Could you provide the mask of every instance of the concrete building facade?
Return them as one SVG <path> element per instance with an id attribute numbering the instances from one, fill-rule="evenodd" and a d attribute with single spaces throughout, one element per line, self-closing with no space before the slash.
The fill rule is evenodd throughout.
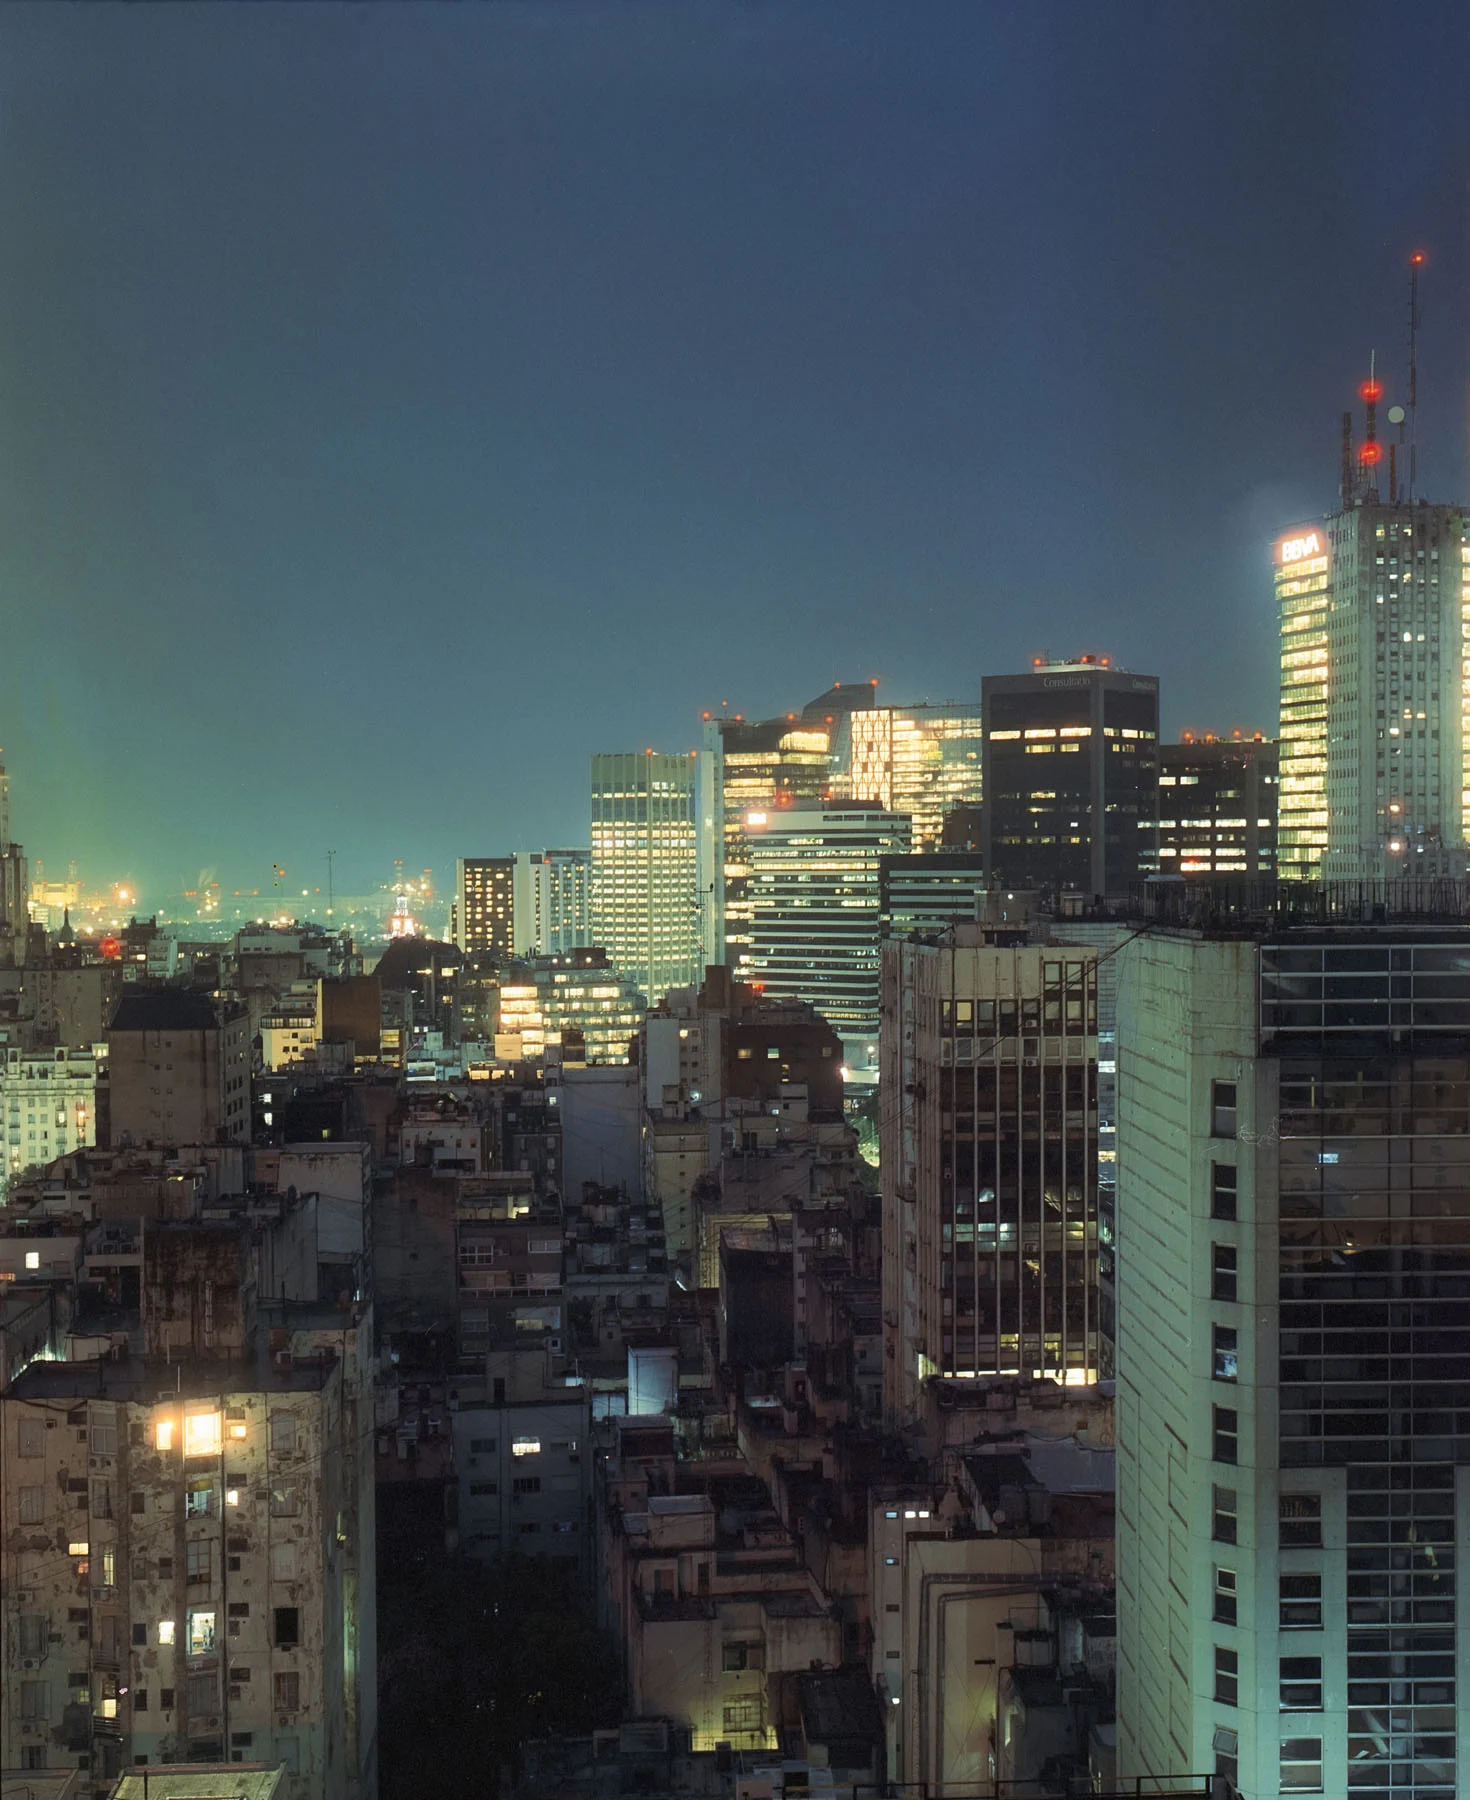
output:
<path id="1" fill-rule="evenodd" d="M 111 1142 L 168 1146 L 248 1142 L 250 1127 L 250 1050 L 248 1013 L 225 1004 L 219 1012 L 205 995 L 185 990 L 135 990 L 124 994 L 107 1029 Z"/>
<path id="2" fill-rule="evenodd" d="M 1211 932 L 1155 931 L 1123 949 L 1119 1004 L 1118 1345 L 1119 1772 L 1147 1777 L 1180 1767 L 1214 1769 L 1252 1800 L 1310 1791 L 1373 1800 L 1447 1800 L 1464 1789 L 1470 1738 L 1462 1689 L 1470 1642 L 1455 1550 L 1470 1529 L 1470 1177 L 1470 934 L 1459 922 L 1358 925 L 1345 901 L 1336 928 L 1293 927 L 1286 913 Z"/>
<path id="3" fill-rule="evenodd" d="M 550 849 L 515 853 L 512 892 L 512 951 L 517 957 L 562 955 L 591 945 L 591 853 L 583 849 Z"/>
<path id="4" fill-rule="evenodd" d="M 0 1127 L 4 1133 L 3 1159 L 0 1163 L 0 1202 L 4 1201 L 9 1185 L 26 1167 L 46 1163 L 96 1142 L 98 1072 L 106 1064 L 103 1045 L 83 1051 L 63 1047 L 32 1053 L 13 1048 L 0 1048 Z"/>

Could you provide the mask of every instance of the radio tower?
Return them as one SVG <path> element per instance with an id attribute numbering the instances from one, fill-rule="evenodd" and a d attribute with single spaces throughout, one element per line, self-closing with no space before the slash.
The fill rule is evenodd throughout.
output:
<path id="1" fill-rule="evenodd" d="M 1409 461 L 1406 500 L 1411 504 L 1415 497 L 1417 466 L 1416 424 L 1417 416 L 1417 338 L 1419 322 L 1418 295 L 1419 272 L 1425 260 L 1423 252 L 1415 251 L 1409 259 L 1409 380 L 1408 385 Z"/>

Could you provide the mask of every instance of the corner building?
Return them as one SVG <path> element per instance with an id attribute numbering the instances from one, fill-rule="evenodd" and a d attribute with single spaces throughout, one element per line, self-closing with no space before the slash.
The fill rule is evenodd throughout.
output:
<path id="1" fill-rule="evenodd" d="M 1470 1663 L 1470 1617 L 1458 1601 L 1458 1547 L 1470 1539 L 1470 931 L 1459 923 L 1354 924 L 1357 889 L 1340 899 L 1333 928 L 1295 926 L 1283 912 L 1204 933 L 1160 929 L 1123 950 L 1119 1007 L 1118 1566 L 1118 1770 L 1129 1777 L 1213 1768 L 1250 1800 L 1313 1792 L 1362 1800 L 1449 1800 L 1465 1791 L 1470 1725 L 1458 1685 Z"/>

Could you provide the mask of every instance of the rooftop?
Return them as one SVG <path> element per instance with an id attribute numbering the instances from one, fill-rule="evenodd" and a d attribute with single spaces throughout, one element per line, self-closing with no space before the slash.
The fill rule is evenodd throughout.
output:
<path id="1" fill-rule="evenodd" d="M 175 1764 L 122 1774 L 111 1791 L 110 1800 L 273 1800 L 284 1779 L 284 1765 L 272 1767 L 261 1764 Z"/>
<path id="2" fill-rule="evenodd" d="M 308 1362 L 298 1359 L 285 1369 L 265 1359 L 234 1363 L 103 1358 L 85 1362 L 37 1362 L 25 1369 L 8 1390 L 10 1399 L 33 1402 L 51 1399 L 88 1399 L 150 1405 L 167 1396 L 187 1400 L 226 1394 L 308 1392 L 324 1388 L 336 1364 L 331 1357 Z"/>
<path id="3" fill-rule="evenodd" d="M 119 1002 L 108 1028 L 111 1033 L 122 1032 L 209 1031 L 218 1029 L 218 1020 L 213 1003 L 205 993 L 186 989 L 163 989 L 159 990 L 141 990 L 125 993 Z"/>

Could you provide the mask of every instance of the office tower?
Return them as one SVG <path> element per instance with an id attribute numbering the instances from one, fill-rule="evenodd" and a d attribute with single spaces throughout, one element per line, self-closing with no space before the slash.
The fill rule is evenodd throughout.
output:
<path id="1" fill-rule="evenodd" d="M 591 945 L 590 900 L 591 852 L 575 849 L 516 852 L 514 860 L 511 946 L 516 957 L 559 955 Z"/>
<path id="2" fill-rule="evenodd" d="M 981 710 L 978 703 L 919 704 L 910 706 L 877 706 L 845 715 L 839 723 L 834 750 L 834 797 L 878 804 L 912 818 L 914 849 L 920 853 L 939 848 L 946 816 L 957 806 L 977 806 L 981 800 L 982 752 Z"/>
<path id="3" fill-rule="evenodd" d="M 627 1064 L 647 1008 L 632 978 L 611 966 L 602 947 L 590 947 L 558 956 L 533 958 L 505 969 L 500 983 L 496 1048 L 497 1059 L 514 1062 L 543 1060 L 548 1045 L 558 1046 L 562 1063 Z"/>
<path id="4" fill-rule="evenodd" d="M 879 865 L 881 936 L 898 938 L 944 930 L 956 923 L 974 923 L 984 883 L 983 866 L 978 852 L 952 852 L 916 853 L 882 858 Z"/>
<path id="5" fill-rule="evenodd" d="M 1159 746 L 1159 814 L 1156 845 L 1149 860 L 1154 872 L 1200 881 L 1219 874 L 1239 881 L 1275 878 L 1279 746 L 1260 737 L 1221 739 L 1208 735 Z"/>
<path id="6" fill-rule="evenodd" d="M 591 767 L 592 852 L 592 937 L 607 952 L 612 964 L 654 1003 L 671 987 L 698 980 L 700 952 L 700 901 L 696 823 L 697 755 L 648 752 L 593 755 Z"/>
<path id="7" fill-rule="evenodd" d="M 1293 927 L 1287 912 L 1225 919 L 1216 931 L 1158 929 L 1123 950 L 1119 1009 L 1118 1570 L 1120 1774 L 1149 1776 L 1177 1767 L 1216 1768 L 1249 1797 L 1314 1792 L 1371 1800 L 1448 1800 L 1466 1790 L 1464 1697 L 1455 1680 L 1470 1664 L 1470 1610 L 1456 1600 L 1470 1504 L 1470 1161 L 1470 935 L 1457 897 L 1443 926 L 1404 918 L 1370 926 L 1375 892 L 1323 885 L 1330 927 Z"/>
<path id="8" fill-rule="evenodd" d="M 751 870 L 751 945 L 744 976 L 769 997 L 802 999 L 815 1008 L 849 1042 L 848 1063 L 866 1067 L 869 1055 L 857 1040 L 876 1040 L 879 1014 L 880 956 L 880 866 L 883 858 L 906 853 L 911 839 L 908 819 L 877 807 L 833 805 L 825 808 L 779 811 L 747 822 Z"/>
<path id="9" fill-rule="evenodd" d="M 515 858 L 507 857 L 457 859 L 453 942 L 463 951 L 470 953 L 488 952 L 501 957 L 512 955 Z"/>
<path id="10" fill-rule="evenodd" d="M 1157 678 L 1112 668 L 1106 660 L 1085 656 L 1070 663 L 1039 662 L 1030 673 L 982 679 L 983 744 L 984 748 L 982 852 L 991 887 L 1122 896 L 1147 873 L 1157 811 L 1159 697 Z"/>
<path id="11" fill-rule="evenodd" d="M 1097 1379 L 1097 955 L 1091 948 L 1029 944 L 1025 923 L 1015 927 L 960 926 L 936 942 L 890 941 L 883 948 L 882 1118 L 881 1135 L 885 1417 L 896 1428 L 920 1416 L 923 1385 L 930 1378 L 964 1379 L 1010 1374 L 1076 1384 Z"/>
<path id="12" fill-rule="evenodd" d="M 705 716 L 699 802 L 702 961 L 706 966 L 727 963 L 739 973 L 743 969 L 750 945 L 750 865 L 747 820 L 759 826 L 773 809 L 818 805 L 832 796 L 833 741 L 841 724 L 851 713 L 875 706 L 876 682 L 838 683 L 796 712 L 760 722 L 723 714 Z"/>
<path id="13" fill-rule="evenodd" d="M 1275 542 L 1273 564 L 1281 631 L 1279 864 L 1282 878 L 1364 880 L 1463 875 L 1466 811 L 1470 804 L 1470 682 L 1464 678 L 1470 574 L 1463 510 L 1455 506 L 1380 502 L 1377 488 L 1359 485 L 1342 509 L 1326 518 L 1291 528 Z"/>

